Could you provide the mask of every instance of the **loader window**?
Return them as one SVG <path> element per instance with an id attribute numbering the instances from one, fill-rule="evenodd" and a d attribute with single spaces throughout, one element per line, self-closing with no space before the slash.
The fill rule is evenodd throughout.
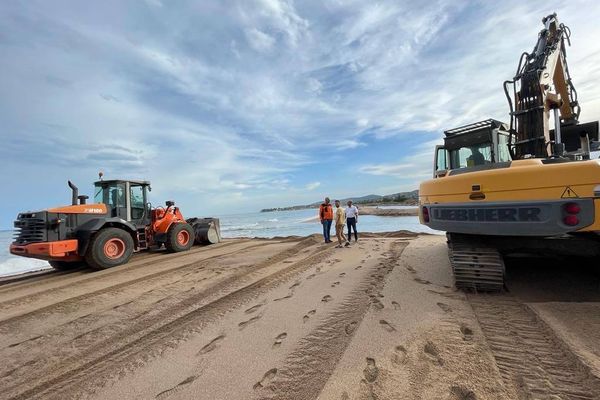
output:
<path id="1" fill-rule="evenodd" d="M 487 164 L 492 162 L 491 151 L 491 144 L 487 143 L 483 143 L 481 144 L 458 148 L 451 151 L 451 163 L 452 169 L 463 168 Z"/>
<path id="2" fill-rule="evenodd" d="M 94 201 L 97 203 L 103 203 L 110 207 L 125 207 L 125 189 L 124 184 L 113 184 L 100 187 L 96 187 L 96 193 L 95 191 Z"/>
<path id="3" fill-rule="evenodd" d="M 144 215 L 145 207 L 144 194 L 144 190 L 143 186 L 135 185 L 130 186 L 130 192 L 131 200 L 130 198 L 131 206 L 131 218 L 134 220 L 141 219 Z"/>

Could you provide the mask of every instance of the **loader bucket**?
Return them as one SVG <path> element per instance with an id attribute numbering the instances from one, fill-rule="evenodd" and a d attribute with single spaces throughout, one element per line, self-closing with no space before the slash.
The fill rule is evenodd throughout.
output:
<path id="1" fill-rule="evenodd" d="M 195 244 L 215 244 L 221 242 L 220 224 L 218 218 L 191 218 L 186 221 L 193 227 L 195 234 Z"/>

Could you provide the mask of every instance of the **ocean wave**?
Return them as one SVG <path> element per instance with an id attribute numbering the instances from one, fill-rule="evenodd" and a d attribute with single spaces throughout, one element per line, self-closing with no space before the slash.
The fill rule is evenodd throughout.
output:
<path id="1" fill-rule="evenodd" d="M 1 262 L 0 263 L 0 276 L 8 276 L 22 273 L 42 270 L 51 268 L 47 261 L 39 260 L 35 259 L 20 257 L 10 257 Z"/>
<path id="2" fill-rule="evenodd" d="M 235 225 L 227 226 L 222 226 L 220 230 L 224 232 L 231 231 L 250 230 L 255 229 L 261 225 L 258 223 L 250 223 L 248 224 Z"/>

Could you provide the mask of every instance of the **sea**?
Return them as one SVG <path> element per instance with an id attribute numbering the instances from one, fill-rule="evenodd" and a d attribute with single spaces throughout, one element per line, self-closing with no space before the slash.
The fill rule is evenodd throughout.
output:
<path id="1" fill-rule="evenodd" d="M 221 233 L 223 238 L 255 237 L 266 238 L 292 236 L 306 236 L 323 231 L 318 219 L 317 210 L 313 209 L 304 209 L 302 210 L 261 212 L 227 215 L 220 216 Z M 441 232 L 432 230 L 420 224 L 417 216 L 395 217 L 387 217 L 364 215 L 359 217 L 358 232 L 389 232 L 403 230 L 436 234 L 444 234 Z M 9 248 L 14 233 L 10 230 L 0 231 L 0 276 L 5 276 L 52 268 L 45 261 L 14 256 L 9 253 Z M 382 208 L 411 208 L 400 206 L 382 206 Z M 332 236 L 334 231 L 332 227 Z"/>

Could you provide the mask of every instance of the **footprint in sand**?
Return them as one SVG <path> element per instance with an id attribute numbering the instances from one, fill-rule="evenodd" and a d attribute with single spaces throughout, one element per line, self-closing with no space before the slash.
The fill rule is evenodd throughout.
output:
<path id="1" fill-rule="evenodd" d="M 310 316 L 314 315 L 316 312 L 316 310 L 314 309 L 307 312 L 308 313 L 303 316 L 303 322 L 305 323 L 309 320 Z"/>
<path id="2" fill-rule="evenodd" d="M 291 298 L 292 296 L 293 298 L 293 293 L 289 293 L 289 294 L 283 297 L 274 299 L 273 301 L 279 301 Z"/>
<path id="3" fill-rule="evenodd" d="M 321 300 L 321 301 L 326 303 L 333 300 L 332 296 L 328 295 L 325 295 Z"/>
<path id="4" fill-rule="evenodd" d="M 339 277 L 343 277 L 347 274 L 345 273 L 343 273 L 343 272 L 339 274 Z"/>
<path id="5" fill-rule="evenodd" d="M 406 363 L 408 359 L 408 356 L 407 351 L 405 347 L 401 345 L 399 345 L 395 347 L 395 348 L 391 358 L 392 363 L 396 364 L 397 365 L 401 365 Z"/>
<path id="6" fill-rule="evenodd" d="M 199 357 L 199 355 L 203 355 L 212 351 L 216 349 L 221 342 L 225 339 L 225 335 L 220 335 L 213 339 L 207 344 L 200 349 L 197 354 Z"/>
<path id="7" fill-rule="evenodd" d="M 443 311 L 447 313 L 452 312 L 452 308 L 448 305 L 444 303 L 438 302 L 437 304 L 439 308 L 443 310 Z"/>
<path id="8" fill-rule="evenodd" d="M 372 383 L 376 381 L 377 379 L 379 374 L 379 370 L 377 366 L 376 367 L 375 359 L 371 358 L 366 358 L 367 364 L 366 368 L 363 370 L 363 374 L 367 382 Z"/>
<path id="9" fill-rule="evenodd" d="M 159 400 L 165 399 L 176 392 L 180 390 L 185 386 L 192 383 L 193 381 L 197 379 L 198 376 L 190 376 L 175 386 L 162 392 L 161 392 L 154 397 Z"/>
<path id="10" fill-rule="evenodd" d="M 442 364 L 443 366 L 443 360 L 440 355 L 439 352 L 438 348 L 430 341 L 428 341 L 424 346 L 424 352 L 428 358 L 436 364 L 441 366 Z"/>
<path id="11" fill-rule="evenodd" d="M 427 285 L 431 284 L 431 282 L 427 280 L 425 280 L 421 278 L 414 278 L 415 281 L 422 284 L 427 284 Z"/>
<path id="12" fill-rule="evenodd" d="M 353 321 L 351 322 L 345 326 L 345 333 L 349 335 L 353 333 L 358 325 L 358 323 L 357 321 Z"/>
<path id="13" fill-rule="evenodd" d="M 359 266 L 355 267 L 355 270 L 358 270 L 362 268 L 362 265 L 357 265 Z"/>
<path id="14" fill-rule="evenodd" d="M 261 303 L 262 304 L 257 304 L 245 310 L 245 313 L 248 314 L 252 313 L 258 310 L 259 309 L 265 305 Z"/>
<path id="15" fill-rule="evenodd" d="M 249 319 L 250 320 L 240 322 L 238 325 L 241 331 L 242 328 L 243 329 L 248 326 L 248 325 L 257 321 L 262 317 L 262 315 L 258 315 L 256 316 Z"/>
<path id="16" fill-rule="evenodd" d="M 459 386 L 457 385 L 451 387 L 449 400 L 476 400 L 477 397 L 473 391 L 463 386 Z"/>
<path id="17" fill-rule="evenodd" d="M 468 341 L 472 340 L 474 334 L 472 329 L 466 325 L 465 324 L 461 324 L 460 329 L 461 335 L 462 333 L 463 340 Z"/>
<path id="18" fill-rule="evenodd" d="M 376 297 L 372 297 L 371 299 L 371 303 L 376 310 L 382 310 L 384 307 L 383 303 L 377 298 Z"/>
<path id="19" fill-rule="evenodd" d="M 283 341 L 287 336 L 287 334 L 285 331 L 277 336 L 275 342 L 273 343 L 273 347 L 275 348 L 281 346 L 281 345 Z"/>
<path id="20" fill-rule="evenodd" d="M 384 321 L 383 319 L 379 321 L 380 325 L 387 331 L 389 332 L 393 332 L 396 331 L 395 327 L 385 320 Z"/>
<path id="21" fill-rule="evenodd" d="M 308 278 L 305 279 L 309 280 L 315 277 L 316 275 L 317 274 L 312 274 L 306 277 Z"/>
<path id="22" fill-rule="evenodd" d="M 296 282 L 289 287 L 290 290 L 294 290 L 294 288 L 298 287 L 301 283 L 302 282 L 298 281 Z"/>
<path id="23" fill-rule="evenodd" d="M 401 308 L 400 304 L 398 302 L 394 301 L 392 301 L 392 304 L 395 310 L 400 310 Z"/>
<path id="24" fill-rule="evenodd" d="M 277 372 L 277 368 L 273 368 L 264 374 L 262 379 L 253 385 L 253 389 L 257 390 L 255 389 L 263 388 L 276 376 Z"/>
<path id="25" fill-rule="evenodd" d="M 339 285 L 340 283 L 341 282 L 338 281 L 334 282 L 331 286 L 331 287 L 335 287 Z"/>

